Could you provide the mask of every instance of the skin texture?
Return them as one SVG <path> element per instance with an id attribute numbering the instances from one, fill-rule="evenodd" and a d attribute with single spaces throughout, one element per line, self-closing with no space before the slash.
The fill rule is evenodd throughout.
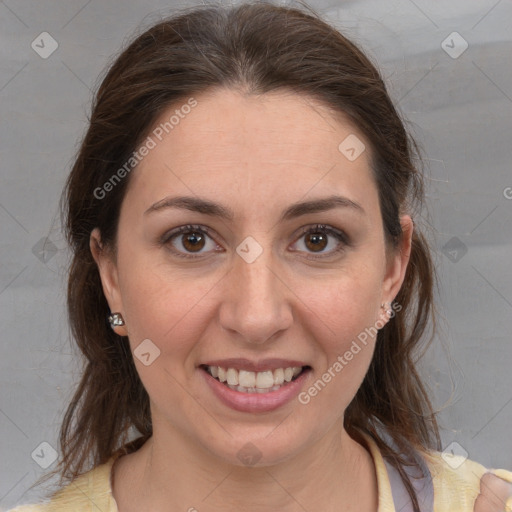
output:
<path id="1" fill-rule="evenodd" d="M 161 354 L 148 366 L 133 358 L 141 379 L 150 397 L 154 436 L 136 453 L 120 459 L 114 469 L 114 494 L 121 512 L 136 510 L 234 510 L 261 511 L 338 510 L 342 501 L 345 510 L 377 510 L 377 480 L 369 452 L 343 430 L 343 413 L 360 386 L 372 358 L 375 340 L 369 337 L 367 344 L 307 406 L 295 399 L 271 413 L 236 412 L 220 402 L 205 383 L 199 365 L 207 360 L 242 357 L 255 361 L 267 358 L 295 359 L 313 368 L 303 389 L 307 389 L 350 348 L 352 341 L 367 328 L 388 320 L 380 304 L 393 301 L 403 281 L 408 260 L 413 226 L 409 215 L 400 217 L 404 236 L 398 251 L 385 244 L 377 190 L 369 165 L 369 144 L 348 119 L 334 115 L 313 99 L 283 92 L 251 97 L 230 89 L 217 89 L 196 97 L 198 105 L 149 153 L 134 171 L 121 209 L 115 258 L 108 250 L 101 250 L 101 233 L 96 229 L 91 236 L 91 250 L 100 269 L 104 292 L 112 312 L 121 312 L 127 325 L 116 329 L 119 335 L 128 336 L 132 352 L 146 338 L 159 348 Z M 235 211 L 233 222 L 200 213 L 168 208 L 144 215 L 146 210 L 166 196 L 193 195 L 220 203 Z M 340 194 L 359 204 L 365 213 L 346 207 L 280 221 L 280 213 L 292 203 L 326 197 Z M 194 255 L 182 234 L 164 244 L 158 241 L 174 228 L 189 224 L 208 226 L 211 230 L 197 260 L 177 256 L 175 251 Z M 318 254 L 308 235 L 301 235 L 300 228 L 324 224 L 345 232 L 350 245 L 342 244 L 328 233 L 328 245 Z M 337 148 L 350 133 L 365 142 L 366 150 L 351 162 Z M 247 263 L 235 250 L 247 236 L 253 237 L 264 251 L 253 263 Z M 248 442 L 258 448 L 261 458 L 253 467 L 244 466 L 236 455 Z M 171 107 L 155 124 L 167 120 L 176 107 Z"/>
<path id="2" fill-rule="evenodd" d="M 506 509 L 506 505 L 511 506 L 512 504 L 512 484 L 505 481 L 497 476 L 487 472 L 481 479 L 480 486 L 480 493 L 475 502 L 474 512 L 502 512 L 510 509 Z"/>

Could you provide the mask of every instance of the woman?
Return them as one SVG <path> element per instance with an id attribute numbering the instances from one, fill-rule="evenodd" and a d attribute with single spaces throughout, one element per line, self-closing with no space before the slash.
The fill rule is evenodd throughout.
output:
<path id="1" fill-rule="evenodd" d="M 88 362 L 61 429 L 62 458 L 58 471 L 67 483 L 45 503 L 14 510 L 175 511 L 283 511 L 392 510 L 481 511 L 512 510 L 512 473 L 501 469 L 491 472 L 476 462 L 442 454 L 435 414 L 413 362 L 424 334 L 433 327 L 433 269 L 427 242 L 412 219 L 424 200 L 422 177 L 412 162 L 418 151 L 390 100 L 378 71 L 358 48 L 313 13 L 260 2 L 231 7 L 201 6 L 159 23 L 133 41 L 112 66 L 98 90 L 88 130 L 67 183 L 65 205 L 68 238 L 74 253 L 68 288 L 69 319 L 77 342 Z M 140 436 L 128 443 L 133 426 Z"/>

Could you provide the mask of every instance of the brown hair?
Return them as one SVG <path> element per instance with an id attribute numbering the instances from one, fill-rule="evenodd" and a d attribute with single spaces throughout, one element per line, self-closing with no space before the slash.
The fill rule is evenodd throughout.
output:
<path id="1" fill-rule="evenodd" d="M 281 89 L 316 98 L 335 112 L 345 113 L 364 134 L 371 146 L 372 166 L 378 188 L 385 235 L 390 246 L 396 246 L 402 234 L 398 215 L 424 203 L 423 177 L 413 160 L 421 162 L 419 148 L 406 130 L 377 69 L 362 51 L 310 8 L 292 8 L 254 1 L 235 6 L 211 5 L 184 10 L 160 22 L 132 41 L 112 65 L 97 91 L 88 128 L 64 190 L 63 203 L 66 233 L 73 252 L 68 285 L 68 310 L 72 334 L 85 358 L 83 375 L 65 415 L 60 433 L 61 460 L 53 474 L 61 473 L 61 483 L 108 461 L 114 454 L 135 452 L 152 434 L 149 398 L 138 376 L 129 347 L 110 328 L 106 320 L 109 310 L 89 245 L 90 232 L 98 226 L 104 244 L 114 249 L 120 208 L 129 180 L 129 174 L 113 186 L 104 199 L 94 194 L 121 168 L 148 134 L 158 116 L 172 105 L 214 87 L 238 88 L 254 95 Z M 431 327 L 428 345 L 434 336 L 433 290 L 435 274 L 427 242 L 415 225 L 411 255 L 403 285 L 396 299 L 402 310 L 379 332 L 374 357 L 361 387 L 345 412 L 345 427 L 351 436 L 361 441 L 360 431 L 369 434 L 403 478 L 416 512 L 419 503 L 404 468 L 415 450 L 441 449 L 436 416 L 416 368 L 418 347 Z M 135 427 L 141 436 L 127 444 L 130 426 Z"/>

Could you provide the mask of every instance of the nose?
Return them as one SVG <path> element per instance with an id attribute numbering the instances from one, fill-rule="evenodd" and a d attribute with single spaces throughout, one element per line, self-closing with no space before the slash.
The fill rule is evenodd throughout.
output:
<path id="1" fill-rule="evenodd" d="M 235 254 L 233 266 L 226 279 L 224 293 L 219 313 L 221 326 L 232 334 L 236 333 L 245 343 L 261 345 L 271 339 L 279 332 L 283 332 L 292 325 L 293 319 L 291 300 L 293 294 L 286 284 L 284 276 L 279 271 L 279 267 L 272 263 L 270 251 L 266 250 L 251 264 Z"/>

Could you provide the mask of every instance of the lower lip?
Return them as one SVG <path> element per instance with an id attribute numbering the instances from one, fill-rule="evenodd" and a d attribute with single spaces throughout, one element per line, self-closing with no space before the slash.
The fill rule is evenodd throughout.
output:
<path id="1" fill-rule="evenodd" d="M 207 371 L 200 369 L 207 383 L 213 392 L 224 404 L 233 409 L 242 412 L 268 412 L 279 408 L 294 399 L 299 393 L 310 370 L 311 369 L 304 370 L 298 378 L 281 386 L 281 388 L 275 391 L 264 393 L 244 393 L 231 389 L 210 375 Z"/>

